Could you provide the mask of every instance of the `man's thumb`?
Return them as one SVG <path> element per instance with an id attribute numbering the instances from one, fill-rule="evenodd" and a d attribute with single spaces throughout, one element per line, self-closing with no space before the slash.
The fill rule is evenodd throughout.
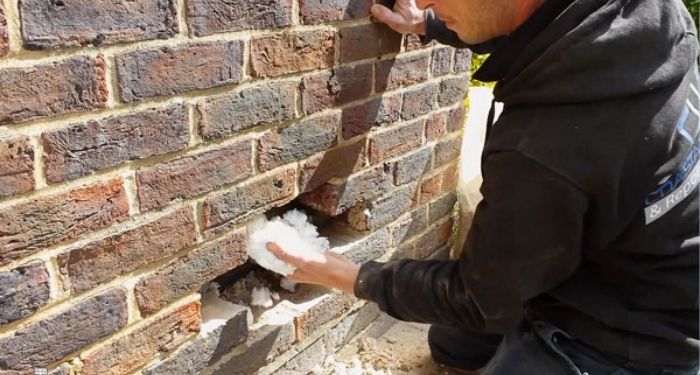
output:
<path id="1" fill-rule="evenodd" d="M 374 4 L 370 9 L 371 15 L 379 21 L 388 25 L 394 29 L 402 24 L 404 20 L 401 16 L 385 6 L 380 4 Z"/>

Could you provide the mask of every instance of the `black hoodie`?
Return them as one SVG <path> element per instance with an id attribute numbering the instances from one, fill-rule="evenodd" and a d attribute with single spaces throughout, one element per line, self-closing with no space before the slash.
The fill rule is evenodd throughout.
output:
<path id="1" fill-rule="evenodd" d="M 612 357 L 645 365 L 693 366 L 698 363 L 699 228 L 700 138 L 700 99 L 697 64 L 697 37 L 693 22 L 680 0 L 548 0 L 513 35 L 481 45 L 496 49 L 475 77 L 498 81 L 493 94 L 505 109 L 491 131 L 482 156 L 483 196 L 459 261 L 423 261 L 405 260 L 386 263 L 368 262 L 362 266 L 355 287 L 356 296 L 377 302 L 381 309 L 400 319 L 457 326 L 481 332 L 506 333 L 515 329 L 523 319 L 548 321 Z M 446 41 L 455 34 L 432 32 Z"/>

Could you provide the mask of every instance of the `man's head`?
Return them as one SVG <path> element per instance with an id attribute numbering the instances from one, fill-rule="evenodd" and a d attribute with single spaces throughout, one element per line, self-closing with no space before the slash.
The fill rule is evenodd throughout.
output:
<path id="1" fill-rule="evenodd" d="M 495 37 L 509 34 L 529 18 L 532 13 L 547 0 L 416 0 L 417 7 L 421 9 L 432 8 L 439 19 L 443 20 L 448 28 L 456 32 L 463 41 L 473 44 L 482 42 Z"/>

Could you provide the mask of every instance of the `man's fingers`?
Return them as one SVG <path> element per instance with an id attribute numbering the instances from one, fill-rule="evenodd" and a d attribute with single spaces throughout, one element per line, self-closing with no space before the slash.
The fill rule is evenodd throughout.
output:
<path id="1" fill-rule="evenodd" d="M 291 264 L 298 267 L 305 261 L 287 252 L 274 242 L 268 242 L 266 245 L 267 250 L 271 252 L 279 259 L 283 261 Z"/>
<path id="2" fill-rule="evenodd" d="M 370 10 L 372 15 L 379 21 L 386 24 L 395 30 L 400 29 L 404 26 L 405 20 L 402 16 L 383 5 L 378 4 L 374 4 Z"/>

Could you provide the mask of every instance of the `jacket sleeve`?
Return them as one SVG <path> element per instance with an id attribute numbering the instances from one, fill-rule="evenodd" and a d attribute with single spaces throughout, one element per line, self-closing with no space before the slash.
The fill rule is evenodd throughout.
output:
<path id="1" fill-rule="evenodd" d="M 478 44 L 468 44 L 462 41 L 455 32 L 447 28 L 444 22 L 437 18 L 432 9 L 429 8 L 424 11 L 425 23 L 425 35 L 420 37 L 423 44 L 426 44 L 435 39 L 437 42 L 457 48 L 468 48 L 478 54 L 490 53 L 496 48 L 503 39 L 501 36 Z"/>
<path id="2" fill-rule="evenodd" d="M 451 325 L 481 332 L 504 333 L 513 330 L 523 318 L 523 306 L 526 301 L 558 285 L 573 273 L 580 261 L 583 220 L 588 206 L 587 196 L 567 180 L 537 163 L 515 152 L 500 152 L 488 156 L 484 163 L 483 199 L 477 208 L 472 226 L 459 259 L 448 261 L 427 261 L 403 260 L 386 263 L 369 262 L 362 265 L 355 287 L 355 294 L 360 298 L 376 302 L 380 309 L 401 320 Z"/>

